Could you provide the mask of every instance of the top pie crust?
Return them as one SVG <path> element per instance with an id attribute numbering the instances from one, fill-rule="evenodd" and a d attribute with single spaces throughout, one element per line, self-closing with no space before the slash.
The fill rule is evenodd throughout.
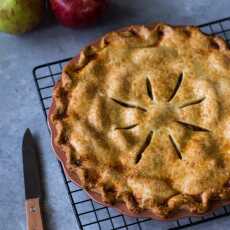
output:
<path id="1" fill-rule="evenodd" d="M 176 211 L 182 209 L 197 214 L 207 212 L 209 207 L 209 200 L 228 200 L 230 196 L 230 190 L 228 184 L 230 172 L 230 52 L 225 42 L 219 37 L 207 36 L 194 27 L 173 27 L 162 23 L 150 26 L 132 26 L 117 32 L 111 32 L 95 43 L 82 50 L 79 56 L 75 58 L 65 66 L 61 79 L 56 86 L 53 95 L 53 109 L 50 115 L 52 133 L 55 129 L 54 144 L 64 152 L 67 159 L 67 169 L 69 173 L 78 177 L 82 186 L 88 190 L 99 194 L 104 202 L 111 204 L 123 202 L 130 211 L 139 213 L 147 209 L 155 215 L 166 218 Z"/>

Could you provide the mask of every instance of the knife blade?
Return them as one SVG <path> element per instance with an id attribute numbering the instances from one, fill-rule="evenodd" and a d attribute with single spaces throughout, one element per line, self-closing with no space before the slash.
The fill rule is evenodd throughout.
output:
<path id="1" fill-rule="evenodd" d="M 40 205 L 41 193 L 41 188 L 39 170 L 39 165 L 38 156 L 32 134 L 31 133 L 29 129 L 26 129 L 25 133 L 24 134 L 22 146 L 23 170 L 24 174 L 25 194 L 25 200 L 27 223 L 27 229 L 30 230 L 43 230 L 43 225 Z"/>

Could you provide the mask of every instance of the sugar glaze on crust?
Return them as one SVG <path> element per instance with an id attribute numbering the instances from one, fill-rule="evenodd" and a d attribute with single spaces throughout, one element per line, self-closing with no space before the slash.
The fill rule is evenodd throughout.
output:
<path id="1" fill-rule="evenodd" d="M 49 121 L 53 137 L 53 143 L 66 159 L 65 166 L 68 173 L 72 178 L 77 177 L 80 185 L 89 191 L 97 193 L 103 202 L 113 205 L 123 203 L 130 212 L 138 214 L 146 210 L 163 219 L 171 218 L 178 210 L 184 210 L 192 214 L 199 214 L 206 213 L 210 208 L 211 200 L 226 201 L 230 198 L 229 178 L 230 170 L 230 53 L 226 44 L 221 38 L 205 35 L 194 27 L 174 27 L 163 24 L 158 24 L 151 26 L 132 26 L 117 32 L 111 32 L 95 43 L 82 50 L 79 56 L 70 61 L 64 68 L 61 79 L 57 84 L 53 93 L 53 99 L 52 110 L 49 115 Z"/>

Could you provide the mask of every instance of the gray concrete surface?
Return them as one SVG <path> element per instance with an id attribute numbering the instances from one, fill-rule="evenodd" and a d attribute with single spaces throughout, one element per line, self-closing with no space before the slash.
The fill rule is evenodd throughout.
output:
<path id="1" fill-rule="evenodd" d="M 98 25 L 87 29 L 75 30 L 64 28 L 54 23 L 46 22 L 41 27 L 34 31 L 25 35 L 18 37 L 5 34 L 0 34 L 0 149 L 0 230 L 25 230 L 24 194 L 22 169 L 21 148 L 22 136 L 25 129 L 29 127 L 36 136 L 41 149 L 42 165 L 42 170 L 44 182 L 45 198 L 45 214 L 47 222 L 47 229 L 56 230 L 68 230 L 77 229 L 77 224 L 73 214 L 57 161 L 54 156 L 50 147 L 50 138 L 43 117 L 37 94 L 32 77 L 32 68 L 37 65 L 71 56 L 78 52 L 81 47 L 106 32 L 119 27 L 133 23 L 150 23 L 154 21 L 163 21 L 175 24 L 198 24 L 229 16 L 230 16 L 230 0 L 176 0 L 172 1 L 166 0 L 113 0 L 111 9 L 105 19 Z M 194 229 L 229 229 L 230 222 L 229 218 L 225 218 L 195 227 Z M 146 229 L 164 229 L 165 225 L 156 223 L 144 227 Z"/>

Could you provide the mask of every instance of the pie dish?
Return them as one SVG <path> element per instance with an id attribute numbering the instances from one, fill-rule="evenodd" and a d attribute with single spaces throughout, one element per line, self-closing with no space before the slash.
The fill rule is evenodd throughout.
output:
<path id="1" fill-rule="evenodd" d="M 205 35 L 198 28 L 190 26 L 179 26 L 175 27 L 161 23 L 148 26 L 131 26 L 118 31 L 109 33 L 99 40 L 83 49 L 78 56 L 71 60 L 64 68 L 61 79 L 56 85 L 53 94 L 53 99 L 49 114 L 49 124 L 52 135 L 52 144 L 68 175 L 74 182 L 83 187 L 99 202 L 116 207 L 123 213 L 136 216 L 146 216 L 165 220 L 182 216 L 198 215 L 206 213 L 212 209 L 226 203 L 230 200 L 230 89 L 230 51 L 223 39 L 218 37 Z"/>

